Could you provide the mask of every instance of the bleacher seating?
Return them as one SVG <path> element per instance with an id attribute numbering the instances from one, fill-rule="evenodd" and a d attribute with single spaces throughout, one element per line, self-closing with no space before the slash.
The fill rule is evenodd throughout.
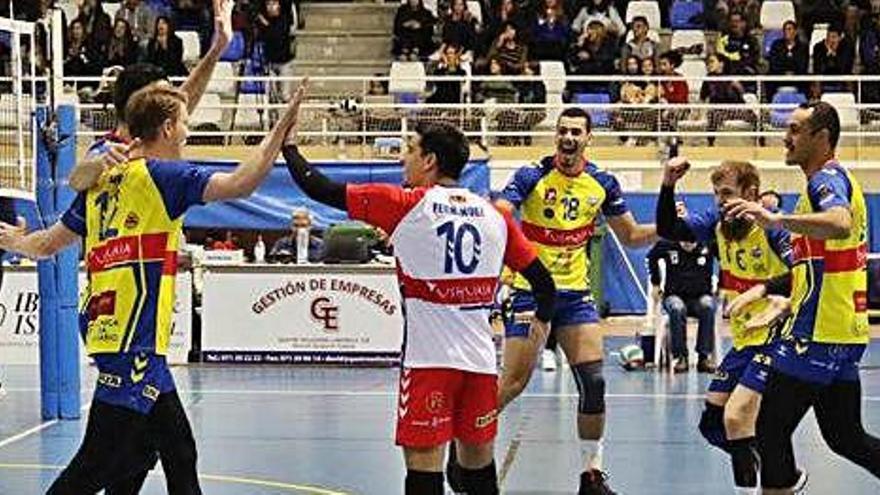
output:
<path id="1" fill-rule="evenodd" d="M 670 26 L 673 30 L 684 29 L 701 29 L 704 27 L 703 12 L 703 2 L 700 0 L 675 0 L 672 4 L 670 10 Z"/>
<path id="2" fill-rule="evenodd" d="M 770 122 L 773 127 L 780 128 L 785 128 L 788 124 L 788 120 L 796 105 L 807 102 L 806 96 L 793 88 L 787 89 L 779 88 L 772 98 L 772 104 L 786 104 L 793 105 L 792 108 L 773 108 L 770 112 Z"/>
<path id="3" fill-rule="evenodd" d="M 235 31 L 229 45 L 221 56 L 221 61 L 232 62 L 239 62 L 245 55 L 245 40 L 243 34 L 239 31 Z"/>
<path id="4" fill-rule="evenodd" d="M 794 4 L 789 0 L 768 0 L 763 2 L 761 6 L 760 19 L 761 26 L 765 30 L 778 29 L 782 29 L 784 22 L 788 20 L 796 20 Z"/>
<path id="5" fill-rule="evenodd" d="M 852 130 L 857 128 L 859 124 L 859 111 L 856 107 L 855 95 L 850 92 L 828 92 L 821 95 L 821 101 L 829 103 L 836 108 L 840 119 L 841 129 L 846 130 Z"/>
<path id="6" fill-rule="evenodd" d="M 183 42 L 183 62 L 186 64 L 193 64 L 197 63 L 201 55 L 201 47 L 199 35 L 197 32 L 191 31 L 177 31 L 176 34 Z"/>
<path id="7" fill-rule="evenodd" d="M 705 55 L 707 43 L 704 32 L 700 30 L 677 30 L 672 33 L 670 48 L 673 50 L 692 47 L 693 45 L 702 44 L 704 49 L 700 52 Z M 696 58 L 702 55 L 684 55 L 688 58 Z"/>
<path id="8" fill-rule="evenodd" d="M 610 103 L 610 97 L 608 93 L 576 93 L 573 97 L 574 102 L 585 105 L 594 105 L 599 104 L 606 105 Z M 609 127 L 610 121 L 609 112 L 602 108 L 586 106 L 585 109 L 591 118 L 593 128 L 604 128 Z"/>
<path id="9" fill-rule="evenodd" d="M 625 22 L 629 25 L 634 17 L 643 16 L 648 20 L 649 27 L 658 28 L 661 24 L 661 14 L 659 4 L 655 1 L 636 0 L 628 3 L 625 18 Z"/>

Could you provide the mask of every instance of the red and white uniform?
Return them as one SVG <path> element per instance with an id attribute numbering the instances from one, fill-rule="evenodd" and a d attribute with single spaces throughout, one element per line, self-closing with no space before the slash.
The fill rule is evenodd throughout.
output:
<path id="1" fill-rule="evenodd" d="M 454 438 L 473 443 L 482 443 L 494 438 L 497 427 L 497 368 L 489 318 L 501 270 L 504 264 L 520 272 L 536 258 L 536 252 L 508 214 L 502 214 L 487 201 L 465 189 L 436 186 L 429 188 L 406 189 L 384 184 L 348 185 L 346 202 L 350 217 L 378 226 L 388 232 L 394 246 L 405 309 L 405 331 L 398 417 L 397 443 L 405 446 L 422 447 L 442 444 Z"/>

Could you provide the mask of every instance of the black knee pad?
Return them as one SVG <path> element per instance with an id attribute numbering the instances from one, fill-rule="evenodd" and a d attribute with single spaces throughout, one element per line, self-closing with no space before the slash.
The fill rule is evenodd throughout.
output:
<path id="1" fill-rule="evenodd" d="M 699 423 L 699 429 L 702 435 L 710 444 L 728 452 L 728 447 L 723 418 L 724 414 L 724 408 L 707 402 Z"/>
<path id="2" fill-rule="evenodd" d="M 428 472 L 411 470 L 407 470 L 405 482 L 405 495 L 443 495 L 444 491 L 443 480 L 443 474 L 438 472 Z"/>
<path id="3" fill-rule="evenodd" d="M 602 414 L 605 410 L 605 382 L 602 372 L 602 360 L 582 363 L 572 366 L 572 372 L 579 392 L 579 396 L 578 412 L 582 414 Z"/>
<path id="4" fill-rule="evenodd" d="M 465 493 L 469 495 L 498 495 L 499 491 L 497 478 L 496 467 L 494 461 L 487 466 L 480 469 L 473 470 L 464 468 L 461 468 L 461 478 Z"/>

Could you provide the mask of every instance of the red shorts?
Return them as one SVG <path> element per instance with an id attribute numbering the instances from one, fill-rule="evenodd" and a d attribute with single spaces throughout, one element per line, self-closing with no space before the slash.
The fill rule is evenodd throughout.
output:
<path id="1" fill-rule="evenodd" d="M 445 368 L 431 368 L 419 369 L 405 368 L 401 371 L 397 421 L 396 444 L 405 447 L 422 448 L 442 445 L 456 438 L 466 443 L 485 443 L 494 439 L 497 433 L 498 391 L 497 376 L 493 374 L 483 374 Z"/>

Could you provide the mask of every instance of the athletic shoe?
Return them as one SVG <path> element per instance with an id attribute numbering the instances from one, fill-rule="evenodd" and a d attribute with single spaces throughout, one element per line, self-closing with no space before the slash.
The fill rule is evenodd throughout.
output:
<path id="1" fill-rule="evenodd" d="M 605 473 L 596 469 L 582 473 L 578 495 L 618 495 L 608 485 L 606 481 L 608 477 Z"/>
<path id="2" fill-rule="evenodd" d="M 556 356 L 553 351 L 548 349 L 544 349 L 542 353 L 542 367 L 544 371 L 557 371 L 557 366 Z"/>
<path id="3" fill-rule="evenodd" d="M 716 372 L 716 366 L 714 361 L 711 357 L 706 356 L 699 358 L 697 365 L 697 369 L 698 373 L 707 373 L 711 374 Z"/>
<path id="4" fill-rule="evenodd" d="M 793 494 L 805 493 L 805 489 L 808 481 L 808 474 L 805 470 L 797 469 L 798 476 L 798 480 L 792 488 Z"/>
<path id="5" fill-rule="evenodd" d="M 681 357 L 676 359 L 673 368 L 673 373 L 688 373 L 689 365 L 687 357 Z"/>

